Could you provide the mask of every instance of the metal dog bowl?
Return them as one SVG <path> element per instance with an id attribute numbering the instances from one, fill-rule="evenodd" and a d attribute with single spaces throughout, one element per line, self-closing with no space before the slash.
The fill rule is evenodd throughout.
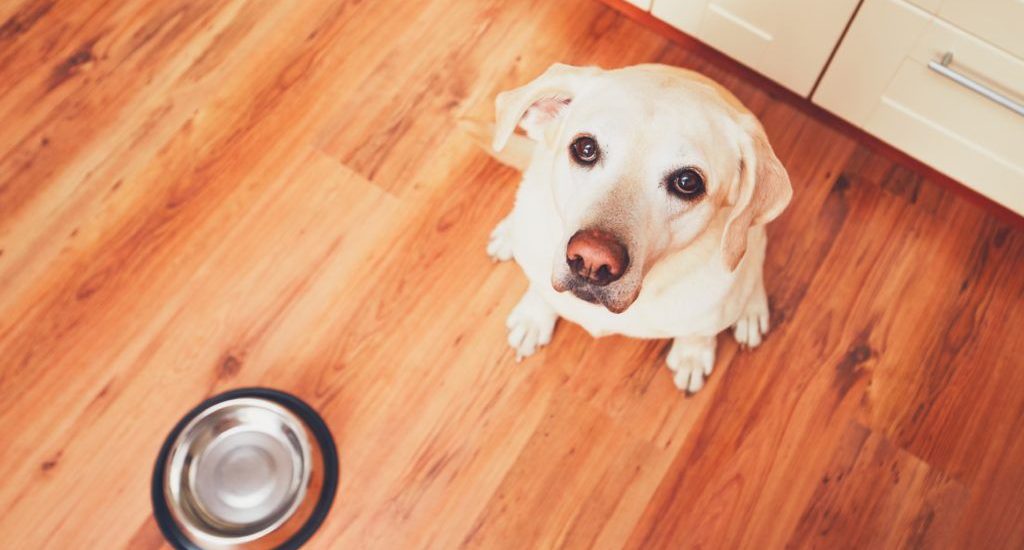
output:
<path id="1" fill-rule="evenodd" d="M 297 548 L 308 539 L 324 520 L 333 500 L 338 480 L 338 461 L 333 439 L 323 421 L 315 411 L 294 396 L 266 388 L 250 388 L 228 392 L 207 400 L 188 413 L 170 433 L 161 450 L 154 472 L 151 489 L 155 517 L 166 538 L 175 548 L 190 549 L 242 548 L 246 549 Z"/>

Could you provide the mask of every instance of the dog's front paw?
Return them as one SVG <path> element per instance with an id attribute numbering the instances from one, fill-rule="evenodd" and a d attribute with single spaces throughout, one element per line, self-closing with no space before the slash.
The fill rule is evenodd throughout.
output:
<path id="1" fill-rule="evenodd" d="M 696 393 L 704 386 L 705 378 L 710 375 L 714 367 L 715 353 L 715 337 L 679 337 L 674 339 L 673 343 L 666 360 L 668 367 L 674 374 L 674 382 L 678 389 L 687 391 L 691 394 Z"/>
<path id="2" fill-rule="evenodd" d="M 495 261 L 506 261 L 512 259 L 513 255 L 513 242 L 510 216 L 502 220 L 494 229 L 490 235 L 489 241 L 487 247 L 487 254 Z"/>
<path id="3" fill-rule="evenodd" d="M 524 296 L 510 314 L 506 323 L 508 330 L 508 343 L 516 352 L 516 358 L 517 362 L 533 354 L 541 347 L 549 343 L 552 336 L 557 315 L 553 309 L 533 290 L 528 290 Z"/>
<path id="4" fill-rule="evenodd" d="M 762 291 L 753 295 L 733 329 L 733 334 L 737 342 L 742 346 L 757 348 L 762 342 L 769 329 L 769 310 L 767 298 Z"/>

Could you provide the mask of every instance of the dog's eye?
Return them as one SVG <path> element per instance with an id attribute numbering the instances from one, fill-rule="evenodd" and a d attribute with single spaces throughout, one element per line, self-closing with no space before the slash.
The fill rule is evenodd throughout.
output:
<path id="1" fill-rule="evenodd" d="M 695 170 L 689 169 L 682 169 L 671 174 L 668 179 L 668 189 L 675 195 L 685 200 L 693 200 L 702 195 L 705 191 L 705 186 L 702 177 Z"/>
<path id="2" fill-rule="evenodd" d="M 597 143 L 594 138 L 587 136 L 582 136 L 575 139 L 570 146 L 570 152 L 573 159 L 579 164 L 587 166 L 595 164 L 598 160 L 600 156 L 600 151 Z"/>

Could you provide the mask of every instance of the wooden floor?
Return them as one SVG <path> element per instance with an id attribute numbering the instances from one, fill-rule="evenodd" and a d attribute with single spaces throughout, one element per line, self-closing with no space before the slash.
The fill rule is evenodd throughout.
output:
<path id="1" fill-rule="evenodd" d="M 208 395 L 244 385 L 267 385 L 296 393 L 321 410 L 339 442 L 342 488 L 313 548 L 655 548 L 902 547 L 1021 548 L 1024 535 L 1024 232 L 876 154 L 785 101 L 769 96 L 730 68 L 671 44 L 594 0 L 120 2 L 13 0 L 0 4 L 0 410 L 0 545 L 9 548 L 158 548 L 163 542 L 150 513 L 148 482 L 158 445 L 181 414 Z M 561 322 L 548 349 L 518 365 L 505 342 L 504 318 L 527 284 L 515 264 L 493 265 L 483 252 L 489 231 L 511 207 L 518 175 L 482 154 L 456 127 L 458 117 L 487 118 L 496 92 L 521 84 L 555 61 L 610 66 L 656 61 L 696 68 L 725 83 L 760 116 L 795 186 L 795 201 L 770 231 L 766 274 L 775 328 L 761 349 L 741 352 L 731 338 L 719 338 L 717 368 L 707 387 L 693 399 L 677 392 L 663 364 L 668 342 L 592 337 Z"/>

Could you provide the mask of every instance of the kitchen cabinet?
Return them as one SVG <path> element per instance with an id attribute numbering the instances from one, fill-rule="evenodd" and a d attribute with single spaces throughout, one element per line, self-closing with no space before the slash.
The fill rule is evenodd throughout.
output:
<path id="1" fill-rule="evenodd" d="M 630 0 L 656 17 L 717 49 L 852 124 L 1017 213 L 1024 214 L 1024 31 L 1024 3 L 1020 0 L 782 0 Z"/>
<path id="2" fill-rule="evenodd" d="M 974 33 L 919 6 L 900 0 L 865 0 L 813 97 L 815 103 L 1020 214 L 1024 214 L 1024 104 L 1019 99 L 1024 91 L 1024 61 L 1007 50 L 1024 51 L 1024 33 L 1008 34 L 993 19 L 972 14 L 965 17 L 964 0 L 953 0 L 934 6 L 936 13 L 970 24 Z M 977 2 L 977 6 L 1005 7 L 1004 16 L 1024 20 L 1024 2 Z"/>
<path id="3" fill-rule="evenodd" d="M 654 0 L 651 9 L 653 15 L 710 45 L 778 82 L 798 94 L 808 96 L 856 7 L 858 0 L 832 0 L 824 1 L 802 0 Z"/>

